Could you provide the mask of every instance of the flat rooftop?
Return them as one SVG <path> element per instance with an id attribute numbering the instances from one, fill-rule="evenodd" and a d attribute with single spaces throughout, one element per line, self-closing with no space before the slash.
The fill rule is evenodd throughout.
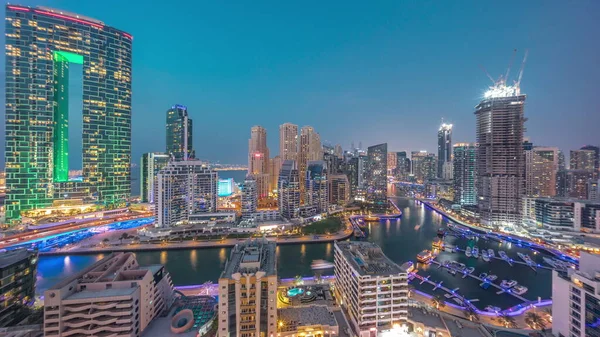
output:
<path id="1" fill-rule="evenodd" d="M 136 286 L 131 288 L 120 288 L 100 290 L 99 291 L 91 290 L 85 290 L 78 292 L 76 292 L 64 299 L 64 301 L 85 299 L 89 299 L 96 298 L 100 300 L 101 298 L 110 297 L 129 296 L 136 292 L 138 288 Z"/>
<path id="2" fill-rule="evenodd" d="M 14 264 L 20 263 L 21 261 L 29 258 L 33 255 L 37 254 L 36 252 L 25 249 L 18 249 L 16 250 L 0 253 L 0 268 L 5 268 Z"/>
<path id="3" fill-rule="evenodd" d="M 224 270 L 221 275 L 221 278 L 231 278 L 232 275 L 236 273 L 255 273 L 258 271 L 266 272 L 267 276 L 276 275 L 276 259 L 275 255 L 276 247 L 276 243 L 263 238 L 263 239 L 248 240 L 242 243 L 237 244 L 231 251 L 230 257 L 225 266 Z"/>
<path id="4" fill-rule="evenodd" d="M 314 325 L 339 326 L 334 316 L 333 312 L 329 311 L 326 306 L 315 306 L 297 307 L 278 309 L 278 319 L 284 323 L 279 330 L 284 331 L 296 330 L 298 327 Z"/>
<path id="5" fill-rule="evenodd" d="M 336 246 L 341 250 L 344 257 L 361 276 L 385 276 L 406 273 L 406 270 L 404 270 L 386 256 L 378 245 L 370 242 L 354 241 L 345 241 L 341 242 L 336 242 Z"/>

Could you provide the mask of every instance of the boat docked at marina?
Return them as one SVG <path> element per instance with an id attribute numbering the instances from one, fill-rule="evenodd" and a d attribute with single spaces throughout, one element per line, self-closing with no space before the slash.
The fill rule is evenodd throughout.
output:
<path id="1" fill-rule="evenodd" d="M 485 310 L 489 312 L 500 312 L 502 309 L 498 307 L 489 305 L 485 307 Z"/>
<path id="2" fill-rule="evenodd" d="M 529 265 L 535 264 L 534 263 L 530 257 L 526 254 L 525 254 L 518 252 L 517 254 L 523 261 Z"/>
<path id="3" fill-rule="evenodd" d="M 469 246 L 468 246 L 465 251 L 465 255 L 468 257 L 471 257 L 472 255 L 472 248 Z"/>
<path id="4" fill-rule="evenodd" d="M 514 294 L 520 295 L 525 294 L 528 290 L 528 288 L 524 286 L 520 285 L 515 285 L 511 290 L 511 292 L 516 293 Z"/>
<path id="5" fill-rule="evenodd" d="M 482 279 L 486 279 L 488 275 L 487 273 L 481 273 L 480 275 L 479 273 L 479 278 Z"/>
<path id="6" fill-rule="evenodd" d="M 465 273 L 470 274 L 474 272 L 475 268 L 473 267 L 468 267 L 467 269 L 466 267 Z"/>
<path id="7" fill-rule="evenodd" d="M 494 258 L 495 257 L 495 253 L 493 249 L 488 249 L 488 254 L 490 258 Z"/>
<path id="8" fill-rule="evenodd" d="M 432 252 L 428 250 L 424 250 L 418 254 L 417 257 L 416 256 L 418 262 L 425 263 L 429 263 L 430 261 L 433 257 Z"/>
<path id="9" fill-rule="evenodd" d="M 557 268 L 557 266 L 554 259 L 547 257 L 543 257 L 543 261 L 547 264 L 554 268 Z"/>
<path id="10" fill-rule="evenodd" d="M 508 257 L 505 251 L 499 251 L 499 254 L 502 259 L 507 260 L 508 258 Z"/>
<path id="11" fill-rule="evenodd" d="M 499 285 L 503 288 L 511 288 L 517 285 L 517 281 L 513 280 L 502 280 L 501 284 Z"/>
<path id="12" fill-rule="evenodd" d="M 478 247 L 474 247 L 472 250 L 472 256 L 475 258 L 479 258 L 479 251 Z"/>
<path id="13" fill-rule="evenodd" d="M 493 274 L 491 274 L 487 276 L 487 280 L 491 281 L 495 281 L 498 278 L 497 275 Z"/>
<path id="14" fill-rule="evenodd" d="M 488 253 L 485 249 L 483 250 L 482 250 L 481 254 L 482 258 L 485 262 L 489 262 L 490 260 L 490 258 Z"/>

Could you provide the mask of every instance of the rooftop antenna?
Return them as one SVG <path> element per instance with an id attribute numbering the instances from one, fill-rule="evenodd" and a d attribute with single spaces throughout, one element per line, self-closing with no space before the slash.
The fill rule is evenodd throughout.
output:
<path id="1" fill-rule="evenodd" d="M 506 72 L 504 79 L 505 84 L 507 84 L 511 68 L 514 61 L 515 56 L 517 51 L 517 49 L 514 49 L 510 60 L 509 65 Z"/>
<path id="2" fill-rule="evenodd" d="M 528 55 L 528 50 L 526 50 L 525 53 L 517 80 L 515 84 L 515 88 L 517 89 L 517 94 L 521 93 L 520 92 L 520 85 L 522 78 L 524 69 Z"/>

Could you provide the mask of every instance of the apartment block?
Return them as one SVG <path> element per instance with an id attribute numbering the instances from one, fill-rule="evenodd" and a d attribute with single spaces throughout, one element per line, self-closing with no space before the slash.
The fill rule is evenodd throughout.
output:
<path id="1" fill-rule="evenodd" d="M 217 336 L 222 337 L 268 337 L 277 335 L 277 296 L 276 249 L 276 243 L 263 239 L 257 239 L 238 244 L 232 249 L 231 254 L 219 279 L 219 300 L 218 327 Z"/>
<path id="2" fill-rule="evenodd" d="M 553 270 L 552 283 L 552 313 L 553 317 L 552 332 L 554 336 L 563 337 L 595 337 L 600 336 L 600 326 L 598 323 L 600 320 L 600 256 L 581 252 L 578 270 L 571 269 L 566 273 L 561 273 Z"/>
<path id="3" fill-rule="evenodd" d="M 407 322 L 408 310 L 408 293 L 407 272 L 384 255 L 380 247 L 373 243 L 344 241 L 334 243 L 334 257 L 336 284 L 335 291 L 337 300 L 346 313 L 349 323 L 356 334 L 361 337 L 375 337 L 379 332 L 392 329 L 396 325 L 401 325 Z"/>
<path id="4" fill-rule="evenodd" d="M 81 272 L 60 282 L 44 292 L 44 336 L 50 337 L 83 336 L 110 336 L 129 337 L 140 336 L 153 319 L 162 314 L 166 314 L 173 303 L 173 286 L 169 274 L 162 265 L 143 267 L 139 266 L 133 253 L 114 253 L 95 263 Z"/>

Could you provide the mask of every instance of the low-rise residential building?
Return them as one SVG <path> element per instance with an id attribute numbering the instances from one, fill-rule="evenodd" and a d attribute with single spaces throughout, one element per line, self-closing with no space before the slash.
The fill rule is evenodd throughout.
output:
<path id="1" fill-rule="evenodd" d="M 143 267 L 139 266 L 133 253 L 114 253 L 95 263 L 77 274 L 65 279 L 44 292 L 44 336 L 55 337 L 84 335 L 105 336 L 111 335 L 127 337 L 140 336 L 154 318 L 167 312 L 173 303 L 173 286 L 169 274 L 162 265 Z"/>

